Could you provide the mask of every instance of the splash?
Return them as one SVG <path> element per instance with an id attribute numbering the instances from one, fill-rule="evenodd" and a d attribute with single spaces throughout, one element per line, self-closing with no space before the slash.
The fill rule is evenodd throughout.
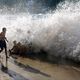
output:
<path id="1" fill-rule="evenodd" d="M 31 7 L 26 7 L 26 11 L 18 11 L 19 7 L 13 7 L 9 8 L 7 7 L 6 9 L 5 5 L 1 10 L 0 8 L 0 30 L 3 27 L 7 27 L 7 36 L 10 42 L 11 41 L 15 40 L 19 41 L 24 40 L 28 40 L 35 43 L 40 46 L 44 47 L 47 51 L 48 50 L 51 55 L 62 55 L 63 57 L 66 56 L 72 56 L 73 58 L 74 51 L 75 49 L 77 50 L 77 54 L 80 56 L 79 52 L 76 48 L 78 44 L 80 41 L 80 36 L 79 38 L 80 30 L 80 1 L 74 2 L 65 1 L 61 3 L 57 6 L 56 10 L 51 10 L 45 13 L 46 14 L 39 13 L 41 14 L 30 14 L 27 9 Z M 29 5 L 30 4 L 26 5 L 29 6 Z M 34 8 L 36 9 L 35 6 Z"/>

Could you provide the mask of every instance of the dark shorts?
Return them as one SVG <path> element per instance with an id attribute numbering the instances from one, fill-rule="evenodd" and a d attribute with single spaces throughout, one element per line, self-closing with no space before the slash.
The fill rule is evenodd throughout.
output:
<path id="1" fill-rule="evenodd" d="M 4 40 L 5 41 L 0 40 L 0 47 L 1 49 L 6 48 L 6 41 Z"/>

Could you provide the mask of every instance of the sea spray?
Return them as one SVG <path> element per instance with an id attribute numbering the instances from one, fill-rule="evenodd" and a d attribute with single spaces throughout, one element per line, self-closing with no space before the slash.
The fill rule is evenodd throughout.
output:
<path id="1" fill-rule="evenodd" d="M 0 8 L 0 30 L 2 27 L 6 27 L 7 29 L 7 37 L 9 41 L 9 42 L 13 43 L 11 42 L 15 40 L 20 41 L 25 40 L 26 43 L 27 39 L 29 41 L 36 44 L 40 47 L 43 47 L 49 54 L 52 58 L 53 60 L 53 56 L 52 55 L 64 57 L 70 57 L 75 58 L 75 57 L 80 58 L 76 56 L 79 55 L 78 50 L 76 48 L 78 44 L 80 41 L 80 9 L 80 1 L 74 2 L 73 0 L 72 2 L 68 1 L 61 2 L 63 3 L 58 4 L 55 10 L 52 10 L 52 9 L 44 13 L 40 13 L 36 14 L 31 13 L 27 10 L 31 9 L 29 8 L 34 9 L 30 7 L 33 3 L 30 2 L 26 4 L 27 6 L 24 6 L 25 4 L 19 4 L 18 7 L 16 5 L 10 6 L 12 7 L 3 5 L 4 6 Z M 77 50 L 77 55 L 74 57 L 74 50 Z M 35 9 L 37 8 L 33 6 L 31 6 L 35 8 Z M 46 10 L 43 6 L 44 10 Z M 22 11 L 21 9 L 22 7 Z"/>

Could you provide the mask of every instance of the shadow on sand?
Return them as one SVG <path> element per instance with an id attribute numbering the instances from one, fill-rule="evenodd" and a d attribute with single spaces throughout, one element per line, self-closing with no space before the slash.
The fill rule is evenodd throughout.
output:
<path id="1" fill-rule="evenodd" d="M 51 77 L 51 76 L 45 73 L 40 71 L 40 70 L 34 68 L 28 65 L 25 65 L 19 62 L 15 61 L 14 62 L 15 64 L 22 68 L 26 71 L 32 72 L 33 73 L 42 75 L 46 77 Z"/>
<path id="2" fill-rule="evenodd" d="M 0 66 L 1 67 L 1 71 L 9 75 L 12 79 L 13 80 L 30 80 L 28 79 L 27 79 L 23 76 L 18 73 L 15 72 L 9 69 L 5 69 Z"/>

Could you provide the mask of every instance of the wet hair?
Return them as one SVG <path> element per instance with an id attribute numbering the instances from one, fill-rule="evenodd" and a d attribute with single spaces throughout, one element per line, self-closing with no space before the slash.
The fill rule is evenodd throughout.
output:
<path id="1" fill-rule="evenodd" d="M 13 42 L 13 44 L 16 44 L 17 43 L 15 39 Z"/>
<path id="2" fill-rule="evenodd" d="M 6 31 L 6 30 L 5 26 L 3 29 L 2 27 L 2 31 Z"/>

